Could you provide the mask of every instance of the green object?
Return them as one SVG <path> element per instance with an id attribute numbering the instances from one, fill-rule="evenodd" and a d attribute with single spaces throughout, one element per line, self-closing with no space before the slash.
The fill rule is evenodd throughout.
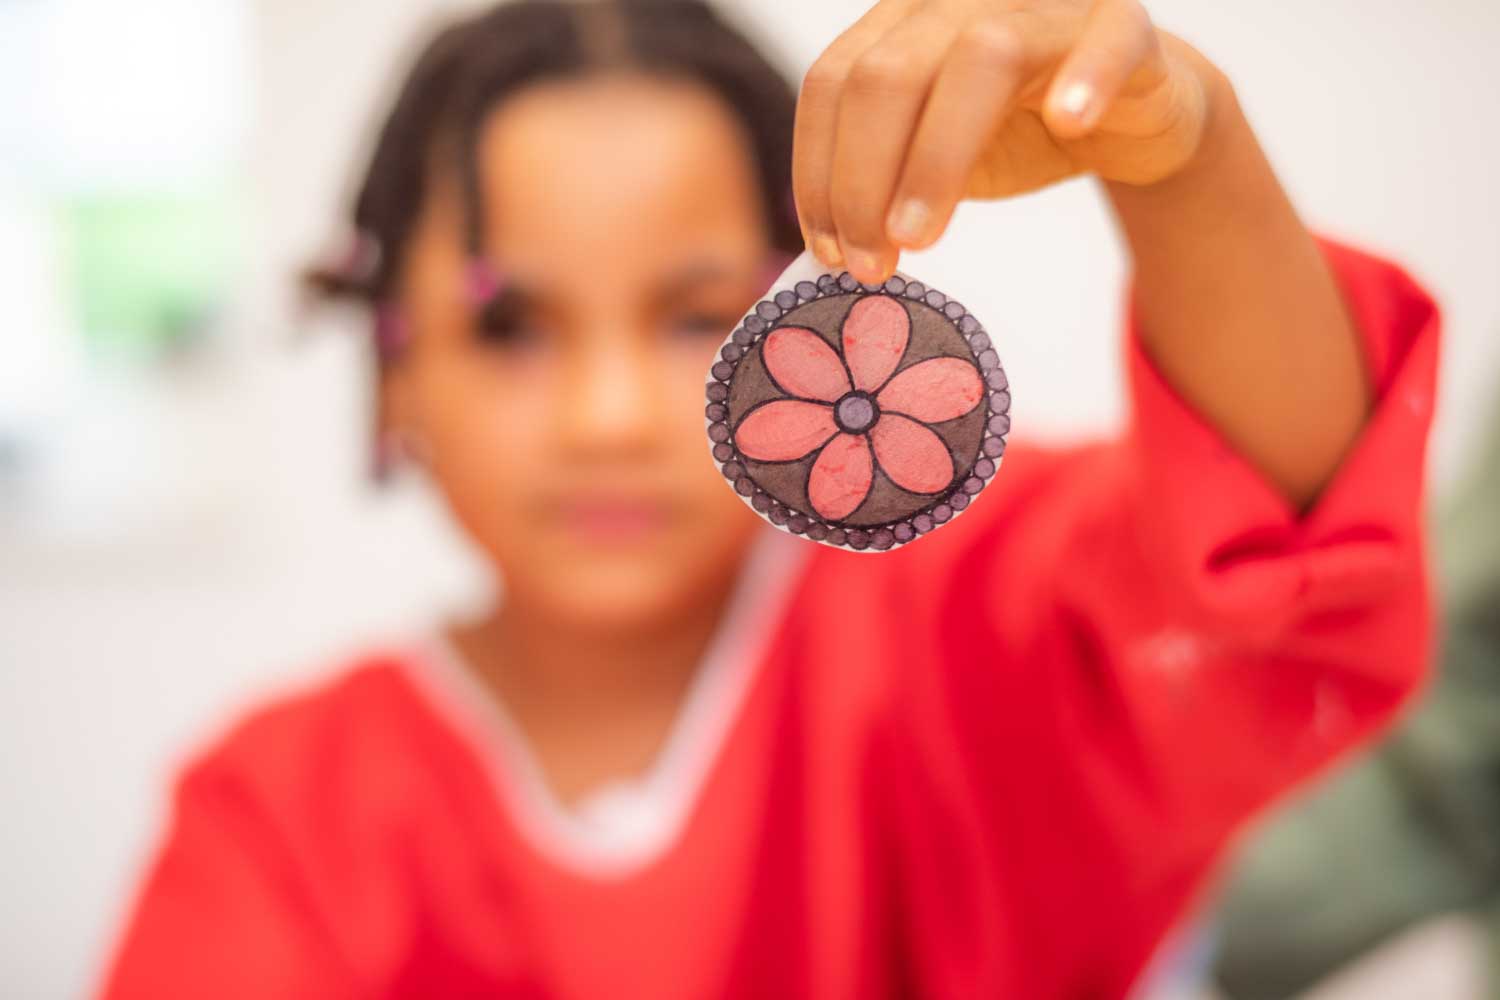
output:
<path id="1" fill-rule="evenodd" d="M 1424 701 L 1379 749 L 1271 823 L 1249 847 L 1236 872 L 1220 913 L 1221 947 L 1216 970 L 1222 989 L 1235 1000 L 1284 1000 L 1412 924 L 1439 914 L 1469 911 L 1486 928 L 1490 963 L 1488 995 L 1500 1000 L 1500 414 L 1496 412 L 1484 461 L 1438 535 L 1446 623 L 1438 672 Z"/>
<path id="2" fill-rule="evenodd" d="M 78 324 L 90 351 L 97 360 L 152 360 L 207 335 L 221 307 L 236 269 L 240 229 L 234 199 L 223 192 L 189 193 L 171 192 L 71 196 L 58 203 L 58 217 L 66 249 Z"/>

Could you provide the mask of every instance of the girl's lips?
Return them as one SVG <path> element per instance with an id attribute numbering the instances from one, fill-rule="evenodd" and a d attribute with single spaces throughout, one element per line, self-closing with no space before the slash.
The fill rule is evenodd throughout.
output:
<path id="1" fill-rule="evenodd" d="M 670 508 L 665 502 L 634 498 L 577 498 L 562 501 L 557 508 L 560 523 L 566 532 L 591 543 L 627 544 L 648 539 L 665 530 L 670 520 Z"/>

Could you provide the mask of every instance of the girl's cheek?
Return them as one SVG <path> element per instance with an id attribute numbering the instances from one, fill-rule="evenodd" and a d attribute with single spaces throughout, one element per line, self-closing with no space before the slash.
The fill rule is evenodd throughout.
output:
<path id="1" fill-rule="evenodd" d="M 716 357 L 715 352 L 722 338 L 717 336 L 710 343 L 701 338 L 681 338 L 669 342 L 663 353 L 663 361 L 666 369 L 672 373 L 674 389 L 691 388 L 697 395 L 702 395 L 703 385 L 710 367 Z"/>
<path id="2" fill-rule="evenodd" d="M 708 342 L 682 339 L 672 343 L 662 353 L 663 371 L 668 374 L 674 411 L 680 414 L 683 420 L 695 424 L 698 436 L 702 436 L 705 403 L 704 390 L 710 367 L 717 356 L 716 350 L 724 337 L 717 335 Z"/>
<path id="3" fill-rule="evenodd" d="M 474 401 L 475 419 L 483 424 L 482 435 L 507 452 L 506 458 L 515 458 L 517 453 L 534 451 L 553 423 L 561 381 L 558 365 L 533 363 L 505 367 L 503 371 L 490 373 L 476 386 L 477 397 Z"/>
<path id="4" fill-rule="evenodd" d="M 441 439 L 433 442 L 450 455 L 460 456 L 464 464 L 517 460 L 526 441 L 537 438 L 548 424 L 548 405 L 556 378 L 555 367 L 538 358 L 522 361 L 494 357 L 494 351 L 464 350 L 434 359 L 421 382 L 424 432 Z"/>
<path id="5" fill-rule="evenodd" d="M 532 407 L 554 395 L 560 381 L 563 367 L 560 352 L 550 346 L 539 344 L 524 344 L 512 346 L 475 345 L 463 361 L 469 389 L 489 405 L 511 407 Z"/>

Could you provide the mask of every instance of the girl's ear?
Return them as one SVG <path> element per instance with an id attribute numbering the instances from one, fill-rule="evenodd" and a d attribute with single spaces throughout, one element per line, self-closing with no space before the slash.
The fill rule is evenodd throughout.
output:
<path id="1" fill-rule="evenodd" d="M 374 471 L 377 479 L 388 479 L 409 460 L 421 460 L 420 437 L 409 366 L 401 360 L 409 345 L 407 324 L 394 303 L 380 306 L 377 313 L 375 337 L 377 356 L 377 370 L 374 415 Z"/>
<path id="2" fill-rule="evenodd" d="M 380 374 L 376 396 L 374 473 L 378 480 L 387 481 L 407 465 L 425 466 L 428 455 L 424 436 L 411 399 L 411 380 L 403 366 L 390 366 Z"/>
<path id="3" fill-rule="evenodd" d="M 402 391 L 397 384 L 403 381 L 393 366 L 382 365 L 377 377 L 374 404 L 372 470 L 375 479 L 382 483 L 392 479 L 402 464 L 401 445 L 401 401 Z"/>

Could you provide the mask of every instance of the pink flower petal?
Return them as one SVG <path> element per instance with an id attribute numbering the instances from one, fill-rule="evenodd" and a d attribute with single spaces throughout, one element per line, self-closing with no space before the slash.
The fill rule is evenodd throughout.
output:
<path id="1" fill-rule="evenodd" d="M 878 390 L 891 375 L 905 350 L 909 339 L 910 317 L 900 303 L 886 295 L 871 295 L 858 301 L 847 316 L 842 329 L 842 344 L 844 356 L 856 388 L 868 392 Z"/>
<path id="2" fill-rule="evenodd" d="M 876 398 L 882 410 L 898 412 L 927 423 L 935 423 L 957 418 L 971 411 L 983 397 L 984 385 L 977 370 L 972 363 L 958 357 L 938 357 L 923 361 L 906 368 L 889 381 Z"/>
<path id="3" fill-rule="evenodd" d="M 868 495 L 873 479 L 873 469 L 870 448 L 865 436 L 842 433 L 824 447 L 812 466 L 808 487 L 809 500 L 814 510 L 824 519 L 837 520 L 846 517 L 855 511 Z"/>
<path id="4" fill-rule="evenodd" d="M 914 493 L 935 493 L 946 488 L 953 479 L 954 469 L 951 456 L 945 444 L 932 430 L 906 417 L 892 413 L 883 413 L 869 435 L 877 458 L 883 470 L 897 486 Z"/>
<path id="5" fill-rule="evenodd" d="M 763 461 L 791 461 L 806 456 L 838 432 L 831 406 L 799 400 L 774 400 L 752 410 L 739 424 L 734 433 L 735 441 L 740 451 L 748 458 Z"/>
<path id="6" fill-rule="evenodd" d="M 770 332 L 764 341 L 763 354 L 767 369 L 774 380 L 790 395 L 833 402 L 850 390 L 848 376 L 837 354 L 824 338 L 810 330 L 798 327 L 781 327 Z"/>

